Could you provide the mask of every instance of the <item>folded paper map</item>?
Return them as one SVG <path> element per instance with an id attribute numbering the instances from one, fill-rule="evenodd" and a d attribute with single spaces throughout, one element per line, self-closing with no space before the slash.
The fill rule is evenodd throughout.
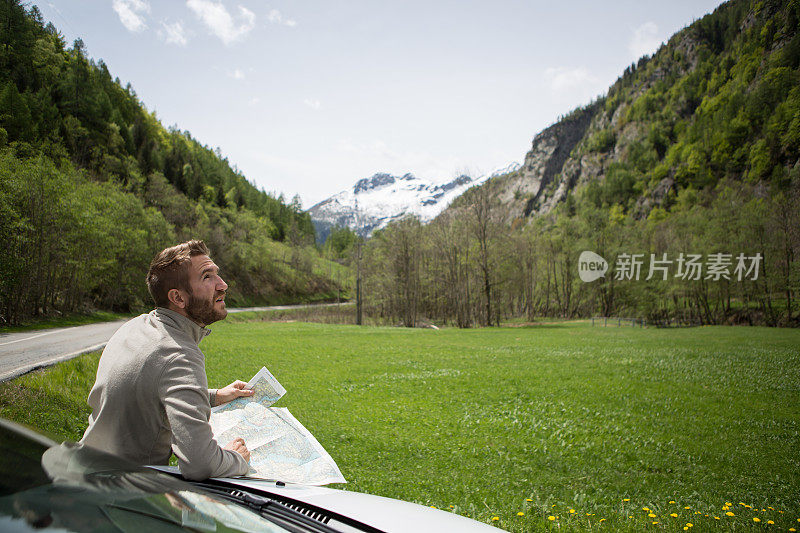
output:
<path id="1" fill-rule="evenodd" d="M 268 370 L 263 367 L 248 383 L 247 387 L 255 391 L 253 396 L 238 398 L 227 404 L 212 408 L 210 422 L 215 439 L 220 443 L 227 443 L 237 437 L 243 438 L 251 456 L 249 477 L 261 478 L 310 485 L 322 485 L 332 483 L 346 483 L 336 463 L 307 429 L 285 408 L 270 407 L 287 392 Z"/>

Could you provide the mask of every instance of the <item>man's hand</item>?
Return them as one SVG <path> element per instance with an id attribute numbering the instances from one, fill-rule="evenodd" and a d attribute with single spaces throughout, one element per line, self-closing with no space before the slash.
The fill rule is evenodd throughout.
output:
<path id="1" fill-rule="evenodd" d="M 216 391 L 216 405 L 221 405 L 229 402 L 239 397 L 243 397 L 252 396 L 255 392 L 251 389 L 246 389 L 247 383 L 238 380 Z"/>
<path id="2" fill-rule="evenodd" d="M 249 463 L 250 457 L 250 453 L 245 444 L 244 440 L 241 438 L 236 438 L 228 444 L 223 448 L 225 449 L 234 451 L 238 453 Z"/>

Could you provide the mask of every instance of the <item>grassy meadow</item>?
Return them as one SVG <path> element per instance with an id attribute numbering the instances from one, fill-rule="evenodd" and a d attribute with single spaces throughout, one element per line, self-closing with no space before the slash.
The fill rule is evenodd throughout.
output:
<path id="1" fill-rule="evenodd" d="M 409 500 L 466 515 L 510 531 L 583 530 L 781 530 L 800 529 L 800 330 L 726 327 L 668 329 L 592 326 L 585 322 L 464 330 L 430 330 L 299 323 L 248 322 L 257 316 L 245 314 L 213 326 L 214 333 L 202 342 L 211 387 L 250 377 L 264 364 L 289 391 L 278 405 L 289 408 L 333 456 L 349 483 L 342 488 Z M 80 438 L 88 413 L 85 402 L 99 354 L 91 354 L 0 385 L 0 414 L 64 438 Z"/>

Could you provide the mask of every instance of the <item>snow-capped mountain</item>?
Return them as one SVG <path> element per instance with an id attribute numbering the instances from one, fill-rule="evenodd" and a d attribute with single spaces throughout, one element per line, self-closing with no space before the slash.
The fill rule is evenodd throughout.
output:
<path id="1" fill-rule="evenodd" d="M 416 215 L 424 224 L 434 218 L 467 189 L 492 177 L 510 173 L 519 170 L 520 166 L 517 162 L 475 179 L 464 174 L 447 183 L 437 184 L 417 177 L 409 173 L 399 177 L 384 173 L 378 173 L 368 178 L 361 179 L 350 189 L 341 192 L 311 207 L 309 213 L 317 230 L 318 240 L 324 241 L 334 226 L 347 226 L 363 236 L 369 236 L 374 230 L 384 228 L 389 222 L 407 215 Z"/>

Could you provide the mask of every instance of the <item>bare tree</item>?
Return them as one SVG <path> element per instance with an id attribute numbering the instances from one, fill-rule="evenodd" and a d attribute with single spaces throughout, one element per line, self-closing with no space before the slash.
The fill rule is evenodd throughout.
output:
<path id="1" fill-rule="evenodd" d="M 469 225 L 473 236 L 477 242 L 477 264 L 480 272 L 485 309 L 484 321 L 485 325 L 499 324 L 499 317 L 495 315 L 493 308 L 493 290 L 496 276 L 495 267 L 496 260 L 494 248 L 496 244 L 498 225 L 498 202 L 491 187 L 491 182 L 487 182 L 479 186 L 474 187 L 468 191 L 467 208 L 469 215 Z"/>
<path id="2" fill-rule="evenodd" d="M 439 275 L 439 282 L 442 289 L 438 291 L 443 297 L 442 318 L 453 319 L 459 328 L 471 327 L 472 321 L 472 315 L 470 307 L 469 258 L 469 249 L 468 242 L 456 215 L 452 211 L 448 211 L 435 220 L 429 228 L 432 233 L 433 255 Z"/>

